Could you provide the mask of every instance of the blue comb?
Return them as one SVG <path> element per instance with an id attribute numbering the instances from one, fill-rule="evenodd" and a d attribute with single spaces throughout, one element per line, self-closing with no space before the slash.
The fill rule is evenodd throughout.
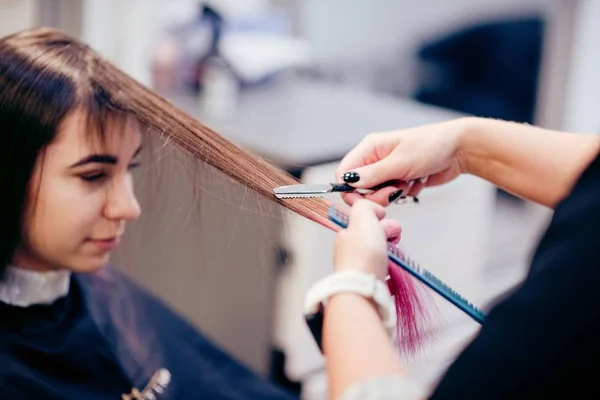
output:
<path id="1" fill-rule="evenodd" d="M 486 318 L 484 313 L 428 271 L 419 266 L 416 262 L 408 257 L 391 244 L 388 245 L 388 258 L 400 267 L 406 271 L 460 309 L 481 325 Z M 335 205 L 331 205 L 328 213 L 329 219 L 338 225 L 343 228 L 347 228 L 349 219 L 347 215 L 337 209 Z"/>

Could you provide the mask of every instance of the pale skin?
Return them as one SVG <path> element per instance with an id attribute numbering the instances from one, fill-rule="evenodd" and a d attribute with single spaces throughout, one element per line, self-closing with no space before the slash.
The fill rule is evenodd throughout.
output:
<path id="1" fill-rule="evenodd" d="M 358 188 L 367 188 L 388 180 L 401 180 L 406 181 L 428 176 L 427 186 L 440 185 L 449 182 L 461 174 L 472 174 L 488 181 L 509 192 L 526 199 L 553 208 L 568 193 L 579 175 L 597 153 L 600 144 L 599 135 L 569 133 L 544 129 L 528 125 L 496 120 L 470 117 L 404 130 L 371 134 L 346 155 L 336 170 L 337 180 L 346 172 L 355 171 L 360 175 L 360 179 L 352 185 Z M 384 188 L 368 198 L 386 206 L 388 195 L 399 188 L 406 190 L 408 195 L 417 195 L 424 185 L 417 182 L 409 191 L 406 184 Z M 352 193 L 344 198 L 350 204 L 359 197 Z"/>
<path id="2" fill-rule="evenodd" d="M 351 384 L 375 376 L 402 373 L 402 367 L 395 357 L 395 352 L 387 333 L 372 303 L 363 297 L 352 294 L 339 294 L 331 297 L 326 310 L 323 329 L 323 347 L 327 362 L 329 381 L 330 398 L 335 399 Z M 367 200 L 358 200 L 351 209 L 348 229 L 340 231 L 336 239 L 334 262 L 336 270 L 369 266 L 365 270 L 383 280 L 387 274 L 387 242 L 391 232 L 400 232 L 399 222 L 389 220 L 381 221 L 386 214 L 385 208 Z M 361 251 L 355 251 L 352 246 L 358 245 Z M 349 328 L 354 332 L 346 332 Z"/>
<path id="3" fill-rule="evenodd" d="M 343 199 L 352 206 L 349 227 L 338 234 L 334 251 L 334 269 L 357 268 L 380 277 L 385 275 L 387 268 L 385 231 L 378 221 L 386 216 L 383 206 L 389 206 L 389 195 L 401 188 L 406 194 L 416 196 L 424 187 L 444 184 L 463 174 L 473 174 L 523 198 L 553 208 L 569 193 L 579 176 L 600 150 L 600 136 L 553 131 L 522 124 L 470 117 L 410 129 L 369 135 L 342 159 L 336 173 L 338 182 L 346 172 L 357 172 L 360 178 L 353 186 L 367 188 L 390 180 L 407 181 L 429 176 L 425 185 L 418 182 L 409 188 L 405 183 L 381 189 L 371 195 L 345 194 Z M 383 328 L 376 310 L 370 300 L 350 294 L 337 294 L 331 298 L 325 313 L 323 339 L 330 385 L 329 397 L 334 400 L 353 384 L 375 376 L 402 374 L 402 364 L 394 357 L 395 351 Z"/>
<path id="4" fill-rule="evenodd" d="M 72 112 L 61 124 L 57 137 L 46 149 L 43 157 L 39 157 L 31 182 L 24 226 L 24 241 L 14 254 L 13 263 L 17 267 L 42 271 L 58 269 L 65 269 L 76 272 L 90 272 L 107 264 L 111 251 L 119 244 L 127 222 L 137 219 L 141 211 L 133 190 L 131 170 L 136 166 L 141 144 L 141 135 L 135 121 L 128 121 L 125 125 L 108 123 L 105 142 L 90 140 L 91 135 L 87 132 L 82 112 Z"/>

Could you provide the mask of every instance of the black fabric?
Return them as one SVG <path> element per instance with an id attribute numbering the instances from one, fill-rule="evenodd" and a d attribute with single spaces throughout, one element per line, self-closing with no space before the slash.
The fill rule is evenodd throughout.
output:
<path id="1" fill-rule="evenodd" d="M 170 372 L 170 381 L 162 393 L 153 392 L 156 400 L 179 399 L 241 400 L 250 399 L 290 399 L 294 398 L 265 380 L 257 376 L 219 348 L 171 310 L 113 269 L 105 268 L 97 273 L 72 276 L 69 295 L 49 306 L 13 307 L 0 302 L 0 399 L 90 399 L 120 399 L 134 388 L 142 391 L 157 371 L 163 368 Z"/>
<path id="2" fill-rule="evenodd" d="M 534 255 L 529 275 L 517 291 L 499 304 L 491 311 L 479 335 L 452 364 L 432 395 L 431 400 L 454 399 L 498 399 L 579 398 L 575 393 L 586 393 L 586 398 L 600 398 L 597 381 L 600 370 L 600 235 L 597 230 L 600 225 L 600 159 L 595 159 L 581 176 L 572 192 L 556 209 L 553 218 Z"/>

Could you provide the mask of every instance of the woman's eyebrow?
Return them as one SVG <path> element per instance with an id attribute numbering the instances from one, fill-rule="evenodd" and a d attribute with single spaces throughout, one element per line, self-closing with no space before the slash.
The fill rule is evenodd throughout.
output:
<path id="1" fill-rule="evenodd" d="M 98 163 L 115 165 L 118 161 L 118 157 L 108 154 L 92 154 L 71 165 L 69 168 L 79 167 L 86 164 L 94 163 Z M 140 145 L 135 152 L 131 158 L 135 158 L 140 153 L 142 149 L 142 145 Z"/>
<path id="2" fill-rule="evenodd" d="M 94 163 L 113 164 L 111 165 L 117 164 L 118 160 L 116 156 L 105 154 L 93 154 L 86 157 L 77 162 L 69 167 L 72 168 L 78 167 L 87 164 Z"/>

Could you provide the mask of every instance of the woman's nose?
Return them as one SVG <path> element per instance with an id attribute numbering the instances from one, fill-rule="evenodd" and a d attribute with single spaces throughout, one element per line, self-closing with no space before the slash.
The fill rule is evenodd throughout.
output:
<path id="1" fill-rule="evenodd" d="M 136 220 L 141 214 L 141 208 L 133 190 L 133 185 L 126 178 L 126 182 L 123 182 L 113 185 L 110 190 L 111 193 L 108 195 L 105 213 L 106 218 L 116 220 Z"/>

